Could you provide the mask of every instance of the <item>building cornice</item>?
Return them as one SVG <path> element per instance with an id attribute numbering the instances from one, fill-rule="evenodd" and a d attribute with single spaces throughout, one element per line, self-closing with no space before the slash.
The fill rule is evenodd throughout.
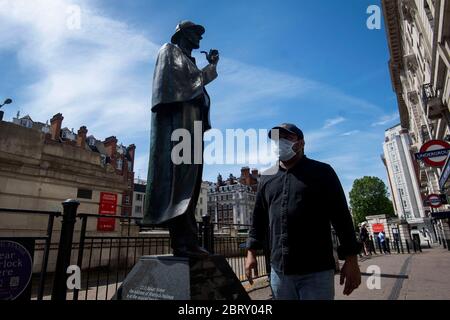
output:
<path id="1" fill-rule="evenodd" d="M 403 97 L 403 89 L 400 76 L 401 72 L 403 69 L 403 54 L 399 8 L 400 4 L 398 0 L 382 0 L 383 14 L 384 16 L 386 33 L 390 54 L 389 68 L 394 91 L 396 92 L 401 124 L 403 128 L 409 128 L 409 115 L 407 107 Z"/>

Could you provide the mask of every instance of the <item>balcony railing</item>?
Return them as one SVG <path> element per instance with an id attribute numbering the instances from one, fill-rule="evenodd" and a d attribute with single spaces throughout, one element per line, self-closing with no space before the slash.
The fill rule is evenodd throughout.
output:
<path id="1" fill-rule="evenodd" d="M 444 106 L 437 91 L 433 88 L 432 84 L 429 83 L 422 86 L 422 99 L 423 105 L 425 109 L 425 113 L 430 120 L 438 119 L 442 117 L 442 111 L 444 110 Z"/>

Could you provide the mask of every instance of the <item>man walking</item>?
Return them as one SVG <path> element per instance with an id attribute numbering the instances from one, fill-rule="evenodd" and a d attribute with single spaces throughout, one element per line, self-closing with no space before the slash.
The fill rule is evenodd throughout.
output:
<path id="1" fill-rule="evenodd" d="M 348 295 L 361 284 L 361 277 L 357 259 L 361 246 L 357 241 L 351 217 L 342 187 L 336 174 L 329 165 L 307 158 L 304 153 L 305 143 L 302 130 L 292 124 L 283 124 L 272 129 L 268 136 L 278 144 L 279 161 L 275 167 L 271 169 L 271 175 L 263 175 L 259 184 L 250 232 L 247 244 L 246 276 L 252 284 L 252 269 L 257 274 L 256 250 L 262 249 L 267 241 L 270 247 L 271 267 L 271 286 L 275 299 L 294 300 L 334 300 L 334 273 L 335 265 L 331 235 L 331 224 L 339 238 L 338 257 L 345 262 L 341 270 L 340 285 L 345 283 L 344 294 Z"/>

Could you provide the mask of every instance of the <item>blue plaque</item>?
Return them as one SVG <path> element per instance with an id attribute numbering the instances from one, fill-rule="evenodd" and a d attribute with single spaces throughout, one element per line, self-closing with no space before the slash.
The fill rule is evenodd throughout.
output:
<path id="1" fill-rule="evenodd" d="M 31 297 L 31 281 L 33 265 L 34 243 L 34 239 L 27 239 L 23 238 L 19 239 L 4 239 L 0 239 L 0 300 L 29 300 Z"/>

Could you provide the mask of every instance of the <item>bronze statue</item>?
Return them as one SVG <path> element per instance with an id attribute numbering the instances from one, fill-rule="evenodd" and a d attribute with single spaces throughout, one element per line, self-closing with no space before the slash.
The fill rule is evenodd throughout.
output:
<path id="1" fill-rule="evenodd" d="M 203 161 L 199 164 L 174 164 L 171 158 L 172 149 L 177 143 L 170 140 L 173 130 L 184 128 L 194 137 L 194 122 L 198 121 L 202 122 L 202 134 L 211 128 L 210 117 L 210 99 L 206 90 L 205 86 L 217 77 L 216 66 L 219 60 L 219 54 L 217 50 L 212 50 L 206 54 L 209 64 L 201 70 L 196 65 L 195 59 L 191 56 L 192 50 L 200 48 L 200 41 L 205 31 L 204 27 L 189 21 L 182 21 L 177 25 L 175 33 L 172 37 L 171 42 L 163 45 L 159 52 L 154 73 L 152 99 L 152 114 L 150 152 L 143 225 L 167 225 L 170 233 L 172 248 L 175 256 L 195 257 L 208 255 L 207 251 L 200 247 L 198 241 L 198 230 L 195 218 L 195 210 L 198 199 L 202 181 Z M 194 149 L 191 156 L 194 160 Z"/>

